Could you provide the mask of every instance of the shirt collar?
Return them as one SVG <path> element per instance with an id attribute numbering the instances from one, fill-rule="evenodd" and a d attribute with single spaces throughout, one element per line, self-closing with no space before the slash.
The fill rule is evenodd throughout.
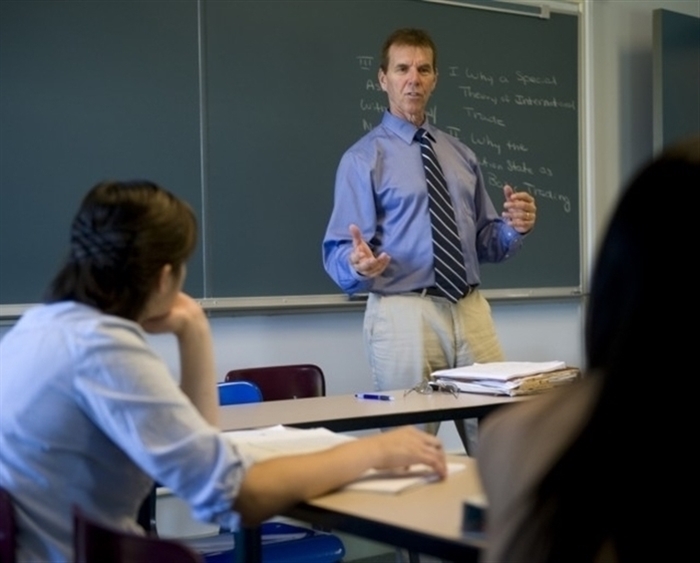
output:
<path id="1" fill-rule="evenodd" d="M 414 137 L 418 127 L 407 121 L 394 115 L 388 110 L 386 110 L 383 116 L 382 125 L 391 131 L 408 144 L 414 143 Z M 420 127 L 426 129 L 434 139 L 434 136 L 431 131 L 432 127 L 428 123 L 427 117 L 426 119 Z"/>

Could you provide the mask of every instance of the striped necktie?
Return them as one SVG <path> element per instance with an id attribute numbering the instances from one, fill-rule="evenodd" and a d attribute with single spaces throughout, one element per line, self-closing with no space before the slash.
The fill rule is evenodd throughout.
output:
<path id="1" fill-rule="evenodd" d="M 440 165 L 433 150 L 431 142 L 432 136 L 426 130 L 419 128 L 414 137 L 420 144 L 422 159 L 425 171 L 429 200 L 429 208 L 433 240 L 435 280 L 436 287 L 452 302 L 456 302 L 467 293 L 468 287 L 461 243 L 457 231 L 457 227 L 452 203 Z"/>

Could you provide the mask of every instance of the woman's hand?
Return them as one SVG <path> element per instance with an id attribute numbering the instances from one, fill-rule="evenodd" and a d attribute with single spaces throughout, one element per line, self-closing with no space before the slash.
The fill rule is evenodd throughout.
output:
<path id="1" fill-rule="evenodd" d="M 255 525 L 297 502 L 318 496 L 338 488 L 356 479 L 369 469 L 405 469 L 411 465 L 421 463 L 427 465 L 442 478 L 446 477 L 447 471 L 445 456 L 441 443 L 436 437 L 410 426 L 354 440 L 323 451 L 309 454 L 283 456 L 253 464 L 248 470 L 234 504 L 236 510 L 240 512 L 246 525 Z"/>
<path id="2" fill-rule="evenodd" d="M 427 465 L 443 479 L 447 474 L 447 466 L 445 456 L 441 441 L 437 437 L 410 426 L 364 438 L 368 443 L 376 445 L 380 452 L 380 460 L 375 469 L 384 469 L 405 468 L 413 464 L 419 463 Z"/>
<path id="3" fill-rule="evenodd" d="M 165 314 L 145 319 L 140 323 L 147 332 L 155 334 L 166 333 L 172 333 L 179 337 L 183 336 L 192 325 L 206 323 L 206 317 L 199 303 L 191 297 L 183 292 L 179 292 L 175 298 L 172 306 L 169 312 Z"/>

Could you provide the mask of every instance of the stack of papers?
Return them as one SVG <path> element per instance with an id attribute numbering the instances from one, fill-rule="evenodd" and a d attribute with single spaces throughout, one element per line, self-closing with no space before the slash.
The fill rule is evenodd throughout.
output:
<path id="1" fill-rule="evenodd" d="M 258 430 L 225 432 L 224 434 L 237 448 L 241 454 L 256 462 L 279 456 L 312 453 L 333 447 L 357 439 L 351 436 L 335 433 L 324 428 L 306 429 L 295 429 L 279 425 Z M 355 481 L 345 486 L 343 490 L 349 490 L 385 493 L 398 493 L 412 487 L 437 481 L 439 477 L 428 467 L 417 463 L 401 471 L 384 471 L 370 470 Z M 448 473 L 453 473 L 464 469 L 464 465 L 452 462 L 448 467 Z"/>
<path id="2" fill-rule="evenodd" d="M 455 384 L 462 392 L 515 396 L 539 393 L 570 382 L 577 378 L 579 374 L 579 369 L 568 367 L 561 361 L 550 361 L 548 362 L 492 362 L 436 371 L 431 374 L 433 378 L 439 382 Z"/>

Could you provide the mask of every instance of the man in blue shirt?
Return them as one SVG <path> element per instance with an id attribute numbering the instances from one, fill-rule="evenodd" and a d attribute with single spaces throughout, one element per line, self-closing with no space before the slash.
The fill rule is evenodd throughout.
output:
<path id="1" fill-rule="evenodd" d="M 505 202 L 502 216 L 497 213 L 487 193 L 474 151 L 426 121 L 425 107 L 437 83 L 436 48 L 431 38 L 423 30 L 397 29 L 384 43 L 378 80 L 390 103 L 381 123 L 351 147 L 343 156 L 337 170 L 334 206 L 322 247 L 325 270 L 346 293 L 370 292 L 365 315 L 364 332 L 374 384 L 378 390 L 412 388 L 434 370 L 503 359 L 487 301 L 477 291 L 480 281 L 479 262 L 502 262 L 521 247 L 523 235 L 533 228 L 537 212 L 533 197 L 504 185 Z M 418 128 L 428 131 L 451 200 L 466 273 L 467 288 L 454 303 L 437 289 L 428 191 L 420 144 L 415 138 Z"/>

